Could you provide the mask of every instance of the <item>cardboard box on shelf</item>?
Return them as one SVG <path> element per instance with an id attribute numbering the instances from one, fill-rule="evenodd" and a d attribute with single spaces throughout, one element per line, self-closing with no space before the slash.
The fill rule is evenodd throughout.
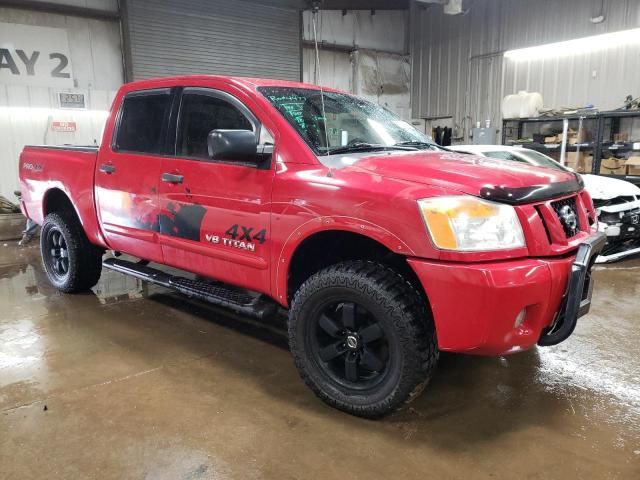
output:
<path id="1" fill-rule="evenodd" d="M 565 160 L 565 164 L 567 167 L 574 168 L 574 170 L 577 165 L 579 160 L 581 159 L 584 154 L 581 152 L 582 153 L 574 152 L 566 152 Z"/>
<path id="2" fill-rule="evenodd" d="M 588 143 L 591 139 L 591 133 L 584 129 L 578 132 L 579 131 L 570 130 L 567 135 L 567 144 L 572 145 L 579 143 Z"/>
<path id="3" fill-rule="evenodd" d="M 640 156 L 630 156 L 625 163 L 625 164 L 627 171 L 627 175 L 635 175 L 640 176 Z"/>
<path id="4" fill-rule="evenodd" d="M 565 163 L 566 166 L 580 173 L 591 173 L 593 164 L 593 157 L 591 154 L 583 152 L 566 152 Z"/>
<path id="5" fill-rule="evenodd" d="M 613 134 L 613 141 L 616 143 L 623 142 L 627 142 L 628 140 L 628 133 L 617 133 Z"/>
<path id="6" fill-rule="evenodd" d="M 600 169 L 600 174 L 611 175 L 626 175 L 625 159 L 607 158 L 609 159 L 602 159 Z"/>
<path id="7" fill-rule="evenodd" d="M 579 162 L 577 172 L 582 173 L 588 173 L 588 174 L 592 173 L 593 167 L 593 156 L 590 154 L 586 154 L 583 159 L 582 162 Z"/>
<path id="8" fill-rule="evenodd" d="M 581 133 L 578 135 L 578 139 L 579 143 L 585 143 L 590 142 L 593 140 L 592 131 L 583 129 Z"/>

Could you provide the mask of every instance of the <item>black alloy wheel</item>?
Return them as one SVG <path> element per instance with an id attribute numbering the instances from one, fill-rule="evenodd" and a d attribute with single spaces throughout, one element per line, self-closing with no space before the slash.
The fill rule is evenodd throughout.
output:
<path id="1" fill-rule="evenodd" d="M 389 344 L 382 325 L 365 307 L 355 302 L 342 302 L 338 303 L 330 303 L 320 310 L 315 320 L 315 328 L 309 329 L 311 350 L 318 365 L 329 378 L 335 382 L 354 389 L 365 389 L 373 387 L 380 382 L 388 370 L 389 360 Z"/>
<path id="2" fill-rule="evenodd" d="M 389 267 L 372 261 L 354 260 L 335 264 L 312 274 L 295 292 L 289 315 L 288 329 L 290 349 L 301 377 L 317 396 L 330 405 L 351 414 L 367 418 L 378 418 L 396 410 L 417 397 L 425 387 L 436 367 L 438 356 L 436 332 L 426 300 L 415 287 L 396 271 Z"/>
<path id="3" fill-rule="evenodd" d="M 94 286 L 99 280 L 102 268 L 102 249 L 90 243 L 76 215 L 69 211 L 51 213 L 46 216 L 42 225 L 41 232 L 40 246 L 44 269 L 51 284 L 59 290 L 68 293 L 84 291 Z"/>
<path id="4" fill-rule="evenodd" d="M 59 280 L 63 280 L 69 274 L 69 253 L 66 240 L 62 232 L 57 227 L 51 227 L 46 233 L 46 237 L 45 242 L 46 248 L 44 257 L 50 268 L 50 270 Z"/>

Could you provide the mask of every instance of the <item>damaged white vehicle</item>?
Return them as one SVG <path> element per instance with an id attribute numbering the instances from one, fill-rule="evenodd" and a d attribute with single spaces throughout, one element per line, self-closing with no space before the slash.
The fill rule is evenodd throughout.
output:
<path id="1" fill-rule="evenodd" d="M 599 230 L 606 233 L 608 241 L 595 263 L 604 263 L 622 259 L 635 254 L 640 254 L 640 188 L 632 183 L 618 179 L 590 174 L 582 174 L 586 189 L 592 197 L 598 216 L 598 222 Z M 453 151 L 501 159 L 528 163 L 533 165 L 561 169 L 568 169 L 551 158 L 537 151 L 519 147 L 496 145 L 454 145 L 446 148 Z"/>
<path id="2" fill-rule="evenodd" d="M 593 175 L 582 175 L 586 189 L 592 197 L 598 216 L 598 222 L 599 230 L 606 233 L 608 241 L 603 250 L 601 255 L 597 258 L 596 263 L 603 263 L 620 259 L 640 252 L 640 188 L 632 183 L 618 179 Z"/>

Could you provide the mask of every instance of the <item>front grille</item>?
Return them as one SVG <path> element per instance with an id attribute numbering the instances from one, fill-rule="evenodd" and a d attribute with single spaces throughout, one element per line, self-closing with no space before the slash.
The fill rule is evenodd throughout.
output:
<path id="1" fill-rule="evenodd" d="M 552 207 L 562 226 L 565 234 L 568 239 L 573 237 L 580 232 L 580 222 L 577 209 L 575 196 L 570 198 L 552 203 Z"/>

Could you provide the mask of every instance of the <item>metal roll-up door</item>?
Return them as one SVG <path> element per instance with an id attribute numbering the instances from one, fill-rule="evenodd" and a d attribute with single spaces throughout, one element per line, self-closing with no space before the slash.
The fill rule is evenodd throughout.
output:
<path id="1" fill-rule="evenodd" d="M 240 0 L 126 0 L 124 14 L 125 34 L 128 47 L 128 76 L 133 80 L 154 77 L 189 74 L 213 74 L 262 77 L 295 80 L 300 80 L 300 17 L 297 9 L 278 7 Z"/>

